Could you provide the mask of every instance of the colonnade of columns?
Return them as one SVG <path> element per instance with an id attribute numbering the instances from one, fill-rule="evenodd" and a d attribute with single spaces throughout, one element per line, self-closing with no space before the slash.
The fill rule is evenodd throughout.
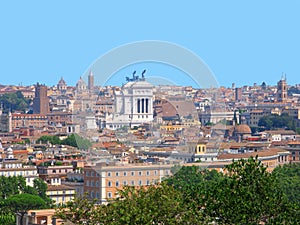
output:
<path id="1" fill-rule="evenodd" d="M 149 108 L 149 99 L 147 98 L 140 98 L 142 99 L 137 99 L 137 113 L 148 113 L 150 111 Z"/>

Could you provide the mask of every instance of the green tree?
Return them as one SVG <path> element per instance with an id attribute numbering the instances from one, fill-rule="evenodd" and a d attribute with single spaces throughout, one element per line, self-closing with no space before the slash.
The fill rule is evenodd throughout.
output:
<path id="1" fill-rule="evenodd" d="M 21 91 L 18 91 L 14 93 L 6 93 L 0 96 L 0 103 L 3 105 L 5 113 L 6 112 L 10 111 L 8 110 L 15 111 L 21 111 L 25 112 L 28 108 L 30 101 L 30 100 L 25 99 Z"/>
<path id="2" fill-rule="evenodd" d="M 4 200 L 4 205 L 17 215 L 20 216 L 20 224 L 22 225 L 24 216 L 27 212 L 29 210 L 33 209 L 37 209 L 44 208 L 46 205 L 44 200 L 38 196 L 24 193 L 25 194 L 21 194 L 13 195 Z"/>
<path id="3" fill-rule="evenodd" d="M 61 140 L 58 138 L 60 137 L 58 137 L 54 135 L 54 136 L 53 136 L 46 135 L 42 136 L 35 142 L 44 144 L 51 143 L 53 145 L 61 144 Z"/>
<path id="4" fill-rule="evenodd" d="M 89 221 L 89 224 L 94 225 L 92 224 L 97 224 L 97 216 L 99 209 L 99 207 L 105 207 L 103 206 L 95 205 L 96 201 L 97 200 L 89 200 L 87 194 L 82 197 L 75 197 L 73 201 L 70 201 L 65 204 L 67 205 L 60 205 L 56 210 L 56 216 L 59 218 L 63 219 L 64 221 L 68 221 L 73 223 L 76 224 L 86 224 L 87 221 Z"/>
<path id="5" fill-rule="evenodd" d="M 80 149 L 87 149 L 91 146 L 91 142 L 89 140 L 85 139 L 77 134 L 72 134 L 69 136 L 60 143 L 66 145 L 67 145 L 79 148 Z"/>
<path id="6" fill-rule="evenodd" d="M 294 209 L 290 205 L 279 187 L 275 176 L 268 172 L 266 167 L 256 158 L 251 157 L 247 160 L 242 159 L 226 167 L 228 174 L 213 187 L 203 199 L 205 203 L 204 212 L 206 214 L 219 224 L 259 224 L 260 222 L 271 223 L 289 223 L 290 218 Z"/>
<path id="7" fill-rule="evenodd" d="M 16 219 L 14 214 L 12 213 L 10 213 L 0 212 L 0 224 L 7 225 L 15 225 L 16 223 Z"/>
<path id="8" fill-rule="evenodd" d="M 288 200 L 287 196 L 281 186 L 290 181 L 288 180 L 280 184 L 278 175 L 283 173 L 269 173 L 264 165 L 256 158 L 249 159 L 236 161 L 225 167 L 227 174 L 218 173 L 216 170 L 210 171 L 197 166 L 177 167 L 172 168 L 174 175 L 168 178 L 161 183 L 156 185 L 136 188 L 127 186 L 123 189 L 118 191 L 118 198 L 110 200 L 107 205 L 94 205 L 95 201 L 91 202 L 86 198 L 76 200 L 67 204 L 67 208 L 58 208 L 57 215 L 61 218 L 77 224 L 83 224 L 88 221 L 89 224 L 197 224 L 209 224 L 213 223 L 222 224 L 257 224 L 261 223 L 270 224 L 300 224 L 299 204 Z M 284 172 L 286 177 L 291 172 Z M 297 188 L 296 184 L 291 188 Z M 294 171 L 292 174 L 297 175 Z"/>
<path id="9" fill-rule="evenodd" d="M 42 180 L 38 178 L 34 180 L 34 189 L 35 189 L 37 193 L 36 194 L 43 199 L 48 207 L 52 206 L 52 202 L 50 198 L 46 195 L 47 188 L 47 184 Z"/>
<path id="10" fill-rule="evenodd" d="M 128 186 L 118 192 L 119 197 L 115 199 L 110 200 L 107 205 L 94 205 L 94 203 L 85 198 L 77 198 L 72 202 L 67 203 L 67 208 L 59 207 L 56 214 L 58 217 L 76 224 L 85 224 L 88 220 L 88 224 L 94 225 L 99 224 L 112 224 L 116 225 L 137 224 L 171 224 L 195 224 L 196 221 L 194 215 L 191 215 L 184 204 L 181 193 L 172 187 L 165 184 L 160 185 L 135 188 Z"/>
<path id="11" fill-rule="evenodd" d="M 8 197 L 12 195 L 19 194 L 20 192 L 24 192 L 27 188 L 26 187 L 26 182 L 24 177 L 20 176 L 12 176 L 10 177 L 0 176 L 0 199 L 5 199 Z"/>
<path id="12" fill-rule="evenodd" d="M 182 200 L 182 195 L 172 187 L 164 184 L 163 185 L 143 187 L 136 188 L 128 186 L 118 192 L 119 198 L 110 202 L 106 207 L 101 208 L 101 213 L 97 214 L 99 215 L 98 221 L 104 224 L 169 224 L 183 224 L 186 219 L 188 218 L 186 214 L 188 212 Z"/>
<path id="13" fill-rule="evenodd" d="M 280 166 L 274 169 L 273 173 L 277 178 L 279 185 L 279 186 L 284 193 L 287 197 L 290 202 L 300 205 L 300 164 L 296 163 L 295 164 L 291 164 Z"/>
<path id="14" fill-rule="evenodd" d="M 259 120 L 258 125 L 259 126 L 265 127 L 266 130 L 270 130 L 273 126 L 273 123 L 270 117 L 266 116 L 264 117 L 263 117 Z"/>
<path id="15" fill-rule="evenodd" d="M 271 115 L 265 116 L 259 119 L 258 126 L 264 127 L 267 130 L 275 129 L 280 128 L 292 130 L 296 131 L 296 126 L 295 122 L 292 117 L 285 113 L 284 113 L 279 116 L 280 115 Z"/>

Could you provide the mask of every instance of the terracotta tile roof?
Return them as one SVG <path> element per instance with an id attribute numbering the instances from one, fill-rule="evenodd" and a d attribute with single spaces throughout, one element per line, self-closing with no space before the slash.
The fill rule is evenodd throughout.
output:
<path id="1" fill-rule="evenodd" d="M 295 135 L 296 133 L 292 130 L 271 130 L 269 131 L 263 131 L 266 133 L 271 135 L 274 134 L 289 135 Z"/>
<path id="2" fill-rule="evenodd" d="M 48 185 L 47 190 L 48 191 L 53 191 L 68 190 L 74 190 L 74 188 L 66 185 Z"/>
<path id="3" fill-rule="evenodd" d="M 237 159 L 248 158 L 252 156 L 252 157 L 256 157 L 256 155 L 259 157 L 266 157 L 275 156 L 280 153 L 289 154 L 289 152 L 285 150 L 276 148 L 272 148 L 272 149 L 258 151 L 256 152 L 250 152 L 239 154 L 228 154 L 230 153 L 220 154 L 218 155 L 218 159 Z"/>

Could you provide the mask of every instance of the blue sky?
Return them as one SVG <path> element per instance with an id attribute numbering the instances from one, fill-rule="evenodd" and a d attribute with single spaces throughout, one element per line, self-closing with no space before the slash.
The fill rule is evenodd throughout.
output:
<path id="1" fill-rule="evenodd" d="M 281 77 L 282 73 L 286 73 L 288 84 L 298 84 L 300 71 L 299 63 L 300 55 L 299 15 L 300 1 L 295 1 L 227 1 L 159 1 L 22 1 L 15 1 L 1 1 L 0 6 L 0 84 L 21 84 L 28 85 L 38 82 L 54 86 L 62 76 L 68 84 L 74 85 L 81 75 L 85 73 L 93 62 L 102 55 L 114 48 L 131 42 L 147 40 L 159 40 L 174 43 L 190 50 L 199 56 L 211 69 L 220 85 L 229 86 L 234 82 L 238 86 L 256 83 L 260 84 L 264 81 L 268 84 L 274 85 Z M 146 67 L 147 74 L 162 75 L 170 80 L 174 79 L 179 84 L 187 85 L 191 83 L 181 71 L 161 65 L 146 65 L 133 65 L 118 72 L 117 76 L 127 76 L 129 71 Z M 111 81 L 115 85 L 123 82 L 118 78 Z M 101 73 L 94 76 L 103 76 Z"/>

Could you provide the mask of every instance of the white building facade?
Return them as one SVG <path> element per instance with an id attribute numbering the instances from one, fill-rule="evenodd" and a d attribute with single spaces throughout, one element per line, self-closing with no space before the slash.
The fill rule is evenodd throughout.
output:
<path id="1" fill-rule="evenodd" d="M 115 130 L 125 126 L 132 127 L 137 126 L 144 123 L 149 123 L 153 121 L 153 86 L 144 79 L 146 78 L 138 78 L 131 79 L 124 85 L 120 91 L 114 91 L 114 112 L 108 117 L 106 117 L 106 128 Z"/>

